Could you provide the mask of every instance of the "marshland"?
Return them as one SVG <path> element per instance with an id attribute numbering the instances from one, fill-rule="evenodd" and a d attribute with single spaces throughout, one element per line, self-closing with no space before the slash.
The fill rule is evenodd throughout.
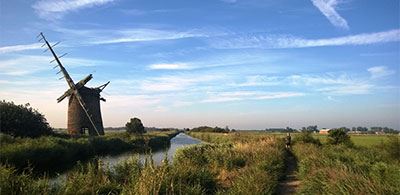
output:
<path id="1" fill-rule="evenodd" d="M 400 5 L 399 0 L 112 0 L 0 0 L 0 195 L 282 195 L 300 194 L 311 195 L 400 195 Z"/>
<path id="2" fill-rule="evenodd" d="M 104 136 L 94 137 L 84 136 L 72 136 L 58 132 L 36 137 L 13 136 L 5 133 L 0 134 L 1 147 L 0 154 L 0 194 L 211 194 L 285 194 L 289 193 L 311 194 L 398 194 L 400 190 L 399 184 L 400 178 L 400 140 L 398 134 L 386 135 L 350 135 L 341 129 L 336 129 L 327 135 L 319 135 L 311 131 L 291 132 L 292 142 L 290 148 L 285 147 L 287 133 L 261 131 L 231 130 L 203 126 L 183 131 L 174 130 L 152 131 L 137 133 L 107 131 Z M 335 136 L 333 132 L 339 132 L 340 136 Z M 292 184 L 287 181 L 290 174 Z M 23 105 L 18 108 L 27 109 Z"/>

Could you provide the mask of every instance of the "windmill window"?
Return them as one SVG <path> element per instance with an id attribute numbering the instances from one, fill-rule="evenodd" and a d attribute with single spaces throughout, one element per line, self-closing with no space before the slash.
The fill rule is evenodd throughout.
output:
<path id="1" fill-rule="evenodd" d="M 82 128 L 81 129 L 81 134 L 85 134 L 87 130 L 88 133 L 89 129 L 90 128 L 84 127 Z"/>

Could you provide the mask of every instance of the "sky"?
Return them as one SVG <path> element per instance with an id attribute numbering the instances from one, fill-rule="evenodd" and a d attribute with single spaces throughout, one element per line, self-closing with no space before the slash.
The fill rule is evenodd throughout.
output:
<path id="1" fill-rule="evenodd" d="M 49 52 L 44 51 L 36 37 L 41 31 L 52 44 L 62 41 L 54 48 L 58 55 L 69 53 L 60 59 L 76 83 L 90 73 L 94 78 L 86 85 L 94 88 L 111 80 L 101 95 L 108 101 L 101 103 L 104 125 L 116 127 L 125 125 L 129 118 L 139 117 L 145 126 L 190 128 L 202 125 L 247 129 L 259 129 L 283 127 L 299 128 L 310 125 L 328 128 L 362 126 L 386 126 L 400 130 L 400 4 L 398 0 L 279 0 L 96 0 L 0 0 L 0 99 L 21 104 L 29 103 L 46 117 L 52 127 L 66 127 L 68 99 L 58 104 L 56 100 L 68 87 L 65 80 L 60 80 Z"/>

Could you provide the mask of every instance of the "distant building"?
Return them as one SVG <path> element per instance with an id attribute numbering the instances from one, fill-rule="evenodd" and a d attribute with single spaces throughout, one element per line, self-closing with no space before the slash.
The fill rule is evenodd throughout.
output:
<path id="1" fill-rule="evenodd" d="M 322 128 L 324 129 L 320 129 L 319 131 L 319 134 L 329 134 L 330 129 Z"/>

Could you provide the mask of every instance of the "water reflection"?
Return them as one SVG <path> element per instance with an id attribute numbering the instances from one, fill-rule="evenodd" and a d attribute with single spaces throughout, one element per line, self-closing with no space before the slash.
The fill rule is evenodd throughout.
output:
<path id="1" fill-rule="evenodd" d="M 171 143 L 170 147 L 163 150 L 157 151 L 152 153 L 152 158 L 155 164 L 160 164 L 165 158 L 167 154 L 168 161 L 171 162 L 173 161 L 173 157 L 176 152 L 178 149 L 186 146 L 200 143 L 201 141 L 197 139 L 191 137 L 183 133 L 181 133 L 171 139 Z M 108 156 L 100 157 L 99 160 L 106 165 L 112 168 L 114 166 L 121 162 L 137 155 L 139 153 L 135 152 L 128 152 L 115 156 Z M 140 162 L 144 162 L 146 158 L 146 154 L 139 154 L 139 158 Z"/>
<path id="2" fill-rule="evenodd" d="M 201 143 L 201 141 L 197 139 L 191 137 L 183 133 L 181 133 L 172 138 L 170 142 L 171 142 L 170 147 L 163 150 L 152 153 L 152 158 L 155 164 L 159 165 L 165 158 L 167 154 L 168 162 L 172 162 L 175 154 L 178 149 L 191 145 Z M 107 166 L 111 169 L 119 163 L 129 159 L 138 155 L 140 162 L 144 163 L 145 159 L 149 156 L 145 154 L 139 154 L 136 152 L 126 152 L 119 155 L 111 156 L 107 156 L 97 157 L 102 162 L 103 166 Z M 50 179 L 50 183 L 53 184 L 61 183 L 66 180 L 68 171 L 62 174 L 61 174 L 54 178 Z"/>

